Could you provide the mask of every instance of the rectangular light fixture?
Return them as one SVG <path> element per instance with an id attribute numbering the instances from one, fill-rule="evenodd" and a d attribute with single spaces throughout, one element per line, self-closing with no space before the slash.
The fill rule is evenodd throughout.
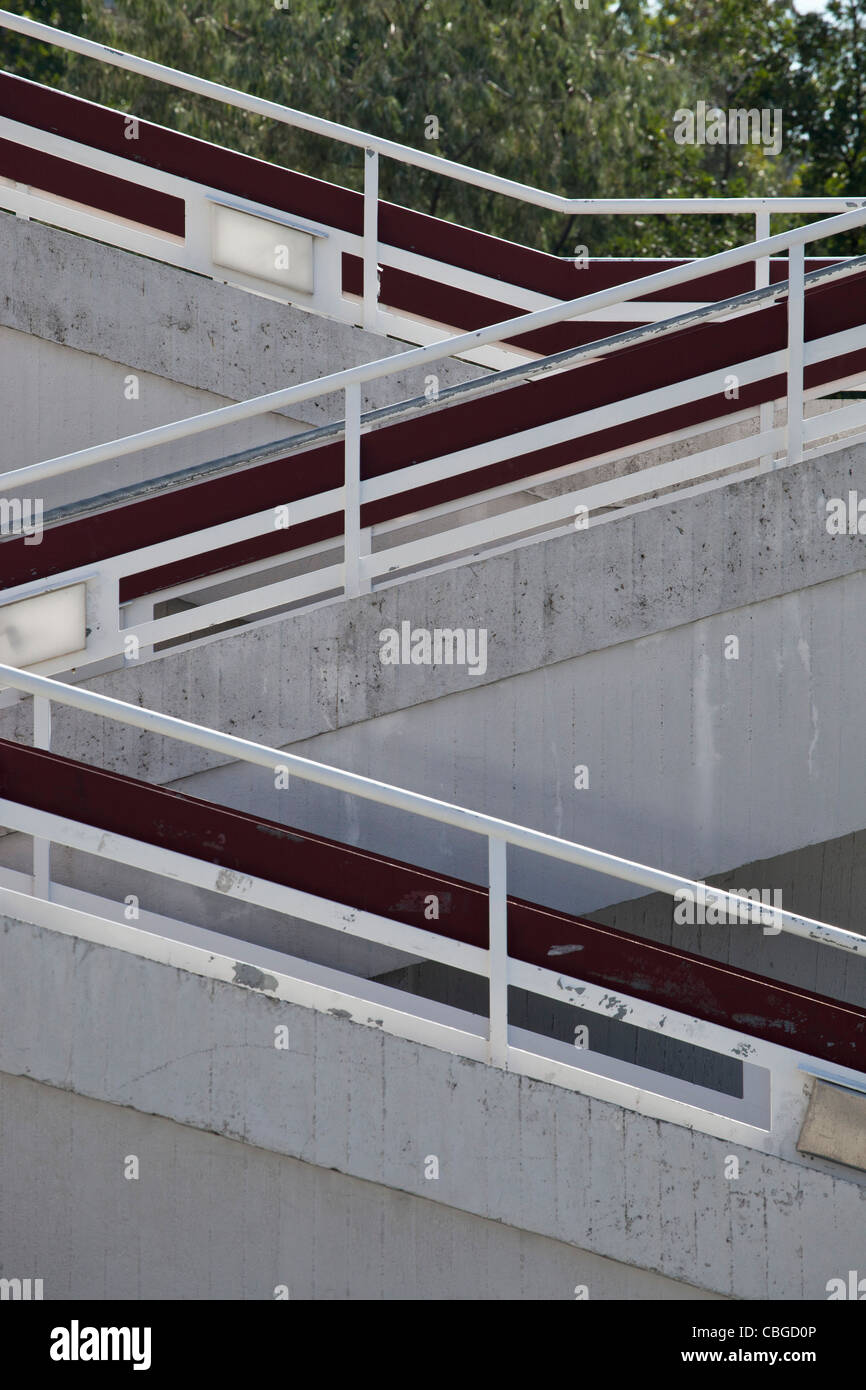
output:
<path id="1" fill-rule="evenodd" d="M 86 584 L 81 583 L 28 597 L 0 607 L 0 663 L 21 668 L 26 668 L 58 657 L 83 651 L 86 646 Z"/>
<path id="2" fill-rule="evenodd" d="M 212 258 L 215 264 L 294 290 L 312 294 L 314 286 L 313 268 L 314 242 L 318 234 L 289 224 L 255 215 L 227 205 L 211 202 L 212 232 Z"/>

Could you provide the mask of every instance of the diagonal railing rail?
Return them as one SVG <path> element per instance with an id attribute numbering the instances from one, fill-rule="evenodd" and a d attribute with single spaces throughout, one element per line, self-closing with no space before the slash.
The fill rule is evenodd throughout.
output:
<path id="1" fill-rule="evenodd" d="M 222 103 L 364 151 L 363 300 L 365 327 L 375 327 L 378 292 L 379 157 L 383 157 L 560 214 L 605 215 L 706 215 L 737 214 L 754 216 L 756 241 L 769 237 L 771 214 L 838 212 L 864 205 L 866 200 L 855 197 L 638 198 L 634 199 L 574 198 L 552 193 L 274 102 L 87 39 L 5 10 L 0 10 L 0 27 L 77 54 Z"/>
<path id="2" fill-rule="evenodd" d="M 732 920 L 783 931 L 857 955 L 866 954 L 866 937 L 639 863 L 212 729 L 2 665 L 0 683 L 34 697 L 34 756 L 51 745 L 51 705 L 60 704 L 207 750 L 225 759 L 264 767 L 479 835 L 487 842 L 488 890 L 478 907 L 487 916 L 486 948 L 467 937 L 409 925 L 371 906 L 350 905 L 315 886 L 292 886 L 292 878 L 269 878 L 264 865 L 226 873 L 224 858 L 201 854 L 186 824 L 182 838 L 137 833 L 139 812 L 117 832 L 114 819 L 69 808 L 69 779 L 54 813 L 51 770 L 30 803 L 19 780 L 0 775 L 0 821 L 33 840 L 33 875 L 0 869 L 0 911 L 18 922 L 28 922 L 216 979 L 238 982 L 238 962 L 247 961 L 270 994 L 440 1049 L 774 1152 L 793 1151 L 802 1118 L 803 1072 L 863 1091 L 863 1010 L 707 961 L 715 982 L 704 999 L 708 975 L 690 1002 L 687 975 L 673 990 L 645 980 L 616 984 L 551 963 L 529 942 L 509 944 L 509 921 L 528 906 L 507 896 L 508 846 L 532 851 L 657 891 L 714 905 Z M 50 855 L 52 843 L 273 911 L 485 979 L 488 1017 L 428 1000 L 390 985 L 202 927 L 148 910 L 131 924 L 122 904 L 52 881 Z M 509 989 L 521 990 L 605 1018 L 627 1019 L 629 1026 L 696 1050 L 692 1079 L 655 1064 L 630 1062 L 509 1023 Z M 742 1076 L 735 1090 L 719 1089 L 703 1066 L 712 1055 L 733 1060 Z M 761 1008 L 763 986 L 778 992 L 788 1026 L 775 1015 L 755 1018 L 738 998 Z M 684 964 L 677 950 L 647 946 L 671 955 L 670 967 Z M 139 783 L 129 783 L 130 795 L 145 792 Z"/>
<path id="3" fill-rule="evenodd" d="M 533 313 L 508 323 L 550 322 L 600 303 L 614 303 L 657 288 L 787 249 L 790 260 L 789 281 L 544 359 L 516 373 L 537 379 L 546 372 L 574 369 L 596 357 L 703 322 L 760 309 L 764 304 L 787 299 L 787 352 L 728 366 L 750 383 L 786 373 L 788 419 L 785 427 L 762 429 L 760 434 L 591 488 L 527 505 L 370 554 L 371 530 L 361 526 L 361 504 L 388 499 L 435 480 L 449 479 L 514 453 L 598 429 L 600 423 L 652 416 L 661 394 L 668 405 L 689 402 L 717 388 L 700 375 L 673 381 L 663 392 L 624 397 L 618 405 L 551 422 L 511 436 L 361 482 L 362 383 L 440 359 L 469 342 L 491 341 L 504 327 L 496 325 L 175 422 L 12 471 L 0 478 L 4 491 L 197 434 L 341 388 L 345 393 L 343 488 L 335 484 L 292 505 L 292 525 L 343 512 L 343 562 L 212 601 L 184 613 L 150 619 L 154 605 L 148 600 L 128 614 L 138 646 L 185 639 L 218 625 L 340 592 L 351 599 L 369 591 L 374 578 L 445 560 L 481 546 L 511 542 L 514 536 L 560 524 L 567 509 L 614 506 L 670 486 L 701 485 L 720 470 L 740 469 L 760 452 L 761 467 L 798 462 L 806 444 L 828 434 L 819 420 L 803 421 L 805 367 L 866 347 L 866 326 L 854 328 L 808 344 L 804 343 L 804 246 L 844 228 L 866 223 L 866 210 L 859 209 L 803 228 Z M 87 583 L 90 633 L 82 660 L 100 660 L 124 650 L 130 632 L 121 625 L 117 596 L 131 574 L 155 572 L 235 542 L 257 541 L 277 525 L 273 507 L 158 542 L 98 561 L 43 574 L 31 567 L 31 578 L 7 590 L 9 604 L 66 585 Z M 502 389 L 516 378 L 514 369 L 455 387 L 451 401 Z M 861 272 L 856 258 L 811 273 L 807 282 L 815 288 Z M 858 405 L 837 413 L 830 432 L 863 428 Z M 53 659 L 46 674 L 82 665 L 76 654 L 72 663 Z M 174 578 L 154 585 L 154 592 L 173 598 Z M 458 496 L 484 500 L 470 482 Z"/>
<path id="4" fill-rule="evenodd" d="M 284 767 L 302 779 L 486 837 L 489 847 L 492 929 L 499 939 L 503 938 L 506 869 L 504 845 L 540 853 L 668 896 L 702 891 L 696 881 L 462 807 L 197 724 L 0 663 L 0 684 L 34 697 L 44 735 L 38 746 L 50 747 L 50 706 L 53 702 L 212 752 L 231 760 L 268 768 Z M 773 907 L 773 919 L 785 932 L 856 954 L 866 954 L 866 938 L 852 931 Z M 753 901 L 715 888 L 711 891 L 719 904 L 734 913 L 753 913 Z"/>
<path id="5" fill-rule="evenodd" d="M 802 417 L 802 349 L 805 246 L 866 224 L 866 207 L 852 211 L 635 280 L 427 345 L 363 364 L 236 403 L 0 474 L 2 488 L 27 486 L 40 481 L 256 417 L 338 391 L 355 393 L 360 404 L 360 385 L 451 357 L 472 348 L 494 343 L 516 331 L 528 331 L 674 287 L 711 273 L 725 270 L 783 252 L 790 253 L 789 281 L 771 288 L 770 295 L 787 294 L 789 310 L 789 354 L 788 393 L 789 415 Z M 360 413 L 346 404 L 346 440 L 360 428 Z M 788 452 L 796 456 L 799 439 L 796 422 L 792 420 L 793 437 Z M 496 373 L 487 379 L 490 389 L 498 385 Z M 665 321 L 652 327 L 659 332 Z M 534 370 L 544 370 L 542 362 Z"/>

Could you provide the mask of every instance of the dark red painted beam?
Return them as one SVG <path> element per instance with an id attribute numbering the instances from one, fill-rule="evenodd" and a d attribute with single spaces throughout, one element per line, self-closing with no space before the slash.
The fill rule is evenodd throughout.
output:
<path id="1" fill-rule="evenodd" d="M 501 300 L 494 300 L 424 277 L 395 269 L 386 265 L 381 270 L 379 304 L 395 311 L 407 311 L 461 331 L 469 331 L 490 325 L 526 312 Z M 609 322 L 591 321 L 584 323 L 561 323 L 541 330 L 504 339 L 505 343 L 547 356 L 638 326 L 633 322 Z M 363 263 L 360 258 L 343 254 L 343 292 L 359 295 L 363 293 Z M 579 272 L 573 271 L 575 278 L 569 290 L 563 289 L 573 297 L 590 291 L 585 282 L 577 278 Z"/>
<path id="2" fill-rule="evenodd" d="M 315 835 L 6 740 L 0 740 L 0 796 L 105 830 L 201 859 L 238 873 L 252 875 L 430 931 L 431 924 L 423 914 L 428 894 L 439 897 L 438 935 L 487 948 L 487 889 Z M 866 1011 L 851 1005 L 509 896 L 508 901 L 508 949 L 515 958 L 624 993 L 849 1067 L 866 1071 Z"/>
<path id="3" fill-rule="evenodd" d="M 128 116 L 7 73 L 0 73 L 0 113 L 12 119 L 149 167 L 219 189 L 236 196 L 359 235 L 364 227 L 362 194 L 139 120 L 137 140 L 126 139 Z M 383 243 L 564 300 L 628 281 L 682 263 L 668 260 L 591 261 L 586 269 L 577 271 L 572 262 L 382 201 L 379 205 L 379 238 Z M 699 301 L 718 301 L 754 288 L 754 270 L 746 266 L 707 276 L 684 288 L 658 292 L 650 297 L 661 302 L 681 300 L 684 295 Z M 410 291 L 408 299 L 388 300 L 397 307 L 425 314 L 414 288 L 406 282 L 400 294 Z M 124 207 L 125 181 L 119 178 L 111 198 Z M 787 278 L 783 267 L 772 267 L 772 280 Z"/>
<path id="4" fill-rule="evenodd" d="M 504 298 L 495 300 L 457 288 L 441 280 L 430 279 L 384 265 L 380 277 L 380 305 L 395 311 L 407 311 L 463 332 L 485 327 L 526 312 Z M 633 262 L 591 262 L 583 269 L 559 274 L 556 296 L 565 300 L 681 265 L 682 260 Z M 617 334 L 639 325 L 637 321 L 618 322 L 611 320 L 559 324 L 503 340 L 507 344 L 546 356 Z M 646 302 L 666 300 L 688 302 L 729 298 L 753 288 L 751 266 L 707 277 L 674 290 L 646 296 Z M 363 262 L 359 257 L 343 254 L 342 291 L 359 296 L 363 293 Z M 787 260 L 771 262 L 771 284 L 787 280 Z M 829 260 L 808 260 L 805 269 L 813 271 L 836 262 Z"/>
<path id="5" fill-rule="evenodd" d="M 138 121 L 138 139 L 126 139 L 129 116 L 7 73 L 0 73 L 0 115 L 125 159 L 132 165 L 139 164 L 216 188 L 247 199 L 360 234 L 362 227 L 362 196 L 329 184 L 143 121 Z"/>
<path id="6" fill-rule="evenodd" d="M 0 139 L 0 175 L 91 207 L 133 220 L 154 229 L 182 237 L 185 233 L 185 205 L 183 200 L 142 186 L 4 139 Z"/>
<path id="7" fill-rule="evenodd" d="M 742 320 L 692 327 L 657 342 L 649 340 L 569 372 L 453 406 L 429 419 L 423 415 L 370 432 L 362 438 L 361 476 L 370 478 L 590 409 L 612 405 L 624 396 L 672 386 L 696 375 L 719 372 L 719 393 L 691 404 L 663 409 L 654 415 L 512 457 L 457 477 L 447 478 L 362 508 L 362 524 L 367 526 L 564 465 L 577 464 L 600 453 L 628 448 L 649 438 L 734 413 L 785 394 L 784 376 L 741 388 L 739 399 L 726 401 L 721 384 L 731 365 L 786 346 L 786 307 L 783 302 Z M 6 588 L 185 534 L 193 523 L 198 530 L 340 486 L 343 480 L 343 445 L 339 441 L 46 530 L 39 547 L 27 546 L 21 537 L 0 541 L 0 587 Z M 122 601 L 341 535 L 342 516 L 334 515 L 133 576 L 121 582 Z M 806 299 L 806 341 L 863 323 L 862 301 L 866 272 L 845 281 L 809 289 Z M 808 388 L 866 369 L 866 349 L 809 369 L 804 376 Z"/>

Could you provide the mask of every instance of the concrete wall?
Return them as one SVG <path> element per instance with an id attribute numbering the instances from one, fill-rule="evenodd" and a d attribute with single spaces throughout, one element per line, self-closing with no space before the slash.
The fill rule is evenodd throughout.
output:
<path id="1" fill-rule="evenodd" d="M 860 446 L 737 485 L 391 588 L 370 596 L 288 618 L 87 682 L 105 692 L 695 877 L 719 873 L 857 832 L 866 825 L 865 734 L 861 716 L 865 650 L 858 637 L 864 600 L 863 538 L 827 535 L 823 499 L 866 487 L 866 451 Z M 305 788 L 299 779 L 278 793 L 265 771 L 215 766 L 211 755 L 56 708 L 54 748 L 65 753 L 478 880 L 484 873 L 482 845 L 405 816 L 398 819 L 362 802 Z M 478 678 L 454 667 L 382 667 L 378 632 L 407 618 L 416 626 L 485 626 L 489 633 L 489 668 Z M 516 853 L 511 862 L 513 891 L 573 911 L 593 914 L 642 891 Z M 819 968 L 862 999 L 860 974 L 839 982 L 838 952 L 805 959 L 800 944 L 763 936 L 756 945 L 746 941 L 741 964 L 768 973 L 823 989 Z M 783 906 L 836 918 L 846 908 L 813 907 L 811 889 L 759 881 L 749 886 L 783 887 Z M 0 733 L 30 740 L 31 712 L 28 702 L 0 716 Z M 589 789 L 574 790 L 576 764 L 588 765 Z M 725 660 L 725 640 L 739 637 L 739 659 Z"/>
<path id="2" fill-rule="evenodd" d="M 866 731 L 859 717 L 864 676 L 863 654 L 847 640 L 852 621 L 866 599 L 863 576 L 859 574 L 531 672 L 424 703 L 290 745 L 291 751 L 670 870 L 699 878 L 861 830 L 866 823 Z M 292 779 L 289 789 L 277 791 L 267 770 L 230 765 L 171 781 L 185 791 L 477 881 L 485 877 L 484 845 L 480 839 Z M 584 915 L 641 893 L 641 888 L 521 852 L 509 856 L 513 893 Z M 788 939 L 762 936 L 744 963 L 769 974 L 797 955 Z M 96 736 L 78 743 L 78 756 L 114 765 L 116 733 L 89 722 Z M 808 878 L 799 888 L 760 877 L 737 886 L 783 888 L 783 906 L 807 912 L 815 905 Z M 129 768 L 153 776 L 138 739 L 129 742 Z M 731 632 L 741 635 L 740 660 L 724 660 L 724 639 Z M 589 766 L 589 789 L 574 790 L 574 765 Z M 807 946 L 802 968 L 816 972 L 814 949 Z M 695 949 L 695 933 L 684 928 L 679 944 Z M 837 918 L 829 892 L 817 908 Z M 69 725 L 55 745 L 65 752 L 71 743 Z M 863 925 L 856 896 L 849 911 Z M 216 724 L 205 708 L 197 717 Z"/>
<path id="3" fill-rule="evenodd" d="M 13 329 L 0 327 L 0 411 L 5 423 L 15 422 L 0 438 L 0 468 L 4 472 L 196 414 L 232 403 L 228 396 L 204 391 L 90 352 L 81 351 Z M 45 512 L 54 506 L 175 471 L 219 456 L 287 437 L 305 428 L 300 421 L 275 413 L 200 437 L 161 447 L 38 484 Z M 25 489 L 6 489 L 6 496 L 19 496 Z M 136 389 L 139 398 L 127 400 L 126 391 Z M 129 386 L 130 372 L 136 376 L 135 385 Z M 37 490 L 28 486 L 26 496 Z"/>
<path id="4" fill-rule="evenodd" d="M 765 936 L 760 928 L 716 926 L 712 925 L 676 926 L 672 919 L 673 901 L 664 895 L 653 894 L 598 909 L 594 915 L 598 921 L 652 940 L 676 944 L 707 957 L 732 963 L 862 1007 L 866 998 L 866 961 L 839 950 L 822 947 L 790 935 Z M 727 890 L 764 887 L 780 889 L 783 904 L 802 914 L 866 935 L 866 830 L 763 860 L 753 862 L 733 871 L 708 876 L 707 882 Z"/>
<path id="5" fill-rule="evenodd" d="M 406 345 L 64 231 L 0 214 L 0 417 L 5 422 L 0 445 L 0 470 L 5 471 L 238 400 L 243 400 L 404 350 Z M 199 440 L 160 448 L 39 485 L 47 506 L 100 493 L 109 487 L 153 477 L 309 427 L 343 419 L 342 395 L 331 395 L 296 406 L 289 416 L 270 416 L 260 423 L 222 428 Z M 424 372 L 417 371 L 370 384 L 364 394 L 364 408 L 374 408 L 424 392 Z M 447 360 L 436 367 L 442 387 L 480 375 L 480 368 Z M 130 401 L 123 394 L 128 373 L 139 375 L 139 399 Z"/>
<path id="6" fill-rule="evenodd" d="M 100 1174 L 117 1180 L 80 1239 L 104 1251 L 104 1221 L 116 1211 L 139 1234 L 142 1266 L 149 1270 L 173 1247 L 164 1227 L 189 1222 L 188 1260 L 209 1267 L 244 1221 L 273 1226 L 276 1218 L 245 1196 L 224 1219 L 237 1193 L 237 1165 L 188 1168 L 194 1152 L 178 1132 L 177 1171 L 187 1169 L 180 1192 L 171 1186 L 170 1144 L 156 1126 L 125 1129 L 127 1110 L 165 1119 L 527 1232 L 718 1294 L 748 1298 L 824 1298 L 827 1280 L 861 1262 L 866 1221 L 866 1177 L 802 1154 L 775 1158 L 569 1091 L 445 1054 L 332 1014 L 314 1012 L 242 986 L 199 977 L 130 954 L 5 919 L 2 925 L 3 971 L 0 975 L 0 1071 L 116 1106 L 107 1123 L 99 1118 L 91 1147 L 67 1111 L 82 1144 L 66 1149 L 68 1173 L 44 1137 L 63 1129 L 62 1098 L 51 1095 L 31 1118 L 41 1166 L 61 1174 L 57 1191 L 48 1186 L 38 1212 L 48 1267 L 32 1269 L 34 1244 L 15 1235 L 15 1258 L 27 1262 L 19 1276 L 52 1277 L 49 1210 L 61 1223 L 70 1185 L 92 1158 Z M 269 1262 L 249 1273 L 246 1296 L 266 1297 L 279 1278 L 270 1252 L 287 1248 L 272 1232 L 265 1239 Z M 321 1255 L 351 1239 L 356 1260 L 363 1251 L 339 1221 L 320 1208 Z M 145 1184 L 165 1178 L 165 1202 L 156 1231 L 144 1224 Z M 120 1260 L 109 1267 L 105 1288 L 136 1295 L 139 1278 Z M 11 1163 L 16 1192 L 40 1193 L 39 1178 L 24 1178 L 28 1139 Z M 142 1158 L 141 1186 L 123 1182 L 120 1166 L 129 1152 Z M 22 1212 L 3 1207 L 13 1232 L 32 1224 L 33 1196 Z M 3 1134 L 27 1132 L 19 1101 Z M 289 1029 L 289 1049 L 274 1048 L 274 1027 Z M 724 1177 L 728 1154 L 739 1157 L 740 1178 Z M 429 1155 L 439 1159 L 439 1179 L 423 1176 Z M 809 1083 L 804 1076 L 802 1110 L 805 1115 Z"/>
<path id="7" fill-rule="evenodd" d="M 773 646 L 784 660 L 793 641 L 795 687 L 802 692 L 813 683 L 818 659 L 856 671 L 860 658 L 855 616 L 840 612 L 827 639 L 804 628 L 822 585 L 845 578 L 833 596 L 856 604 L 864 561 L 864 537 L 828 536 L 823 500 L 855 488 L 866 494 L 866 449 L 857 447 L 742 483 L 630 516 L 394 586 L 368 596 L 302 612 L 93 679 L 89 685 L 106 693 L 283 747 L 467 691 L 472 692 L 586 656 L 599 656 L 648 638 L 636 652 L 647 653 L 662 636 L 706 620 L 734 613 L 749 627 L 761 602 L 793 596 L 774 609 Z M 57 709 L 55 747 L 166 783 L 216 764 L 214 756 L 100 724 Z M 382 667 L 378 633 L 407 619 L 416 627 L 487 627 L 488 669 L 476 677 L 457 667 Z M 740 660 L 719 667 L 763 699 L 747 630 L 742 630 Z M 2 735 L 29 738 L 30 709 L 0 713 Z M 690 689 L 700 647 L 679 665 L 681 687 Z M 649 694 L 640 682 L 634 696 L 636 719 Z M 697 682 L 704 719 L 712 718 L 713 690 L 702 698 Z M 805 669 L 806 648 L 814 657 L 812 675 Z M 585 703 L 578 688 L 575 710 Z"/>
<path id="8" fill-rule="evenodd" d="M 5 1196 L 0 1221 L 0 1277 L 42 1277 L 44 1299 L 266 1300 L 275 1298 L 350 1300 L 573 1300 L 580 1285 L 590 1300 L 703 1300 L 718 1297 L 677 1281 L 415 1196 L 124 1107 L 94 1100 L 18 1077 L 0 1074 L 0 1178 Z M 139 1179 L 125 1179 L 131 1154 L 139 1159 Z"/>

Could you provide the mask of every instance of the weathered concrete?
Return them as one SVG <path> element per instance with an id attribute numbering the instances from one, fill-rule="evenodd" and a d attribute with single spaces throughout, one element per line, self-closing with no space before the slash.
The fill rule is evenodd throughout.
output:
<path id="1" fill-rule="evenodd" d="M 749 1298 L 823 1298 L 828 1279 L 858 1265 L 866 1229 L 866 1178 L 799 1154 L 775 1159 L 583 1096 L 450 1056 L 335 1016 L 290 1005 L 243 986 L 224 984 L 6 919 L 2 938 L 4 969 L 0 976 L 0 1070 L 210 1132 L 524 1230 L 721 1294 Z M 120 1165 L 134 1147 L 121 1135 L 111 1153 L 98 1159 L 122 1179 Z M 148 1182 L 166 1148 L 156 1142 L 152 1168 L 138 1139 Z M 440 1161 L 434 1192 L 423 1171 L 430 1154 Z M 289 1027 L 289 1050 L 274 1047 L 274 1027 Z M 739 1157 L 740 1178 L 724 1178 L 727 1154 Z M 209 1185 L 195 1169 L 201 1200 L 212 1207 Z M 41 1143 L 42 1127 L 38 1112 L 33 1127 Z M 267 1291 L 280 1280 L 268 1273 Z M 323 1250 L 332 1238 L 323 1226 Z M 163 1220 L 173 1222 L 173 1202 Z"/>
<path id="2" fill-rule="evenodd" d="M 675 1280 L 427 1200 L 130 1109 L 98 1101 L 0 1073 L 0 1181 L 5 1195 L 0 1223 L 0 1276 L 42 1278 L 44 1299 L 268 1300 L 273 1298 L 355 1300 L 574 1300 L 578 1289 L 588 1300 L 704 1300 L 719 1297 Z M 139 1178 L 124 1178 L 132 1155 L 139 1159 Z"/>
<path id="3" fill-rule="evenodd" d="M 202 391 L 91 352 L 80 351 L 28 334 L 0 326 L 0 414 L 7 425 L 0 440 L 0 468 L 3 472 L 69 453 L 75 449 L 117 438 L 232 403 L 228 396 Z M 298 420 L 272 413 L 234 426 L 41 482 L 37 487 L 45 514 L 52 507 L 205 462 L 222 452 L 231 453 L 287 437 L 306 427 Z M 4 495 L 17 496 L 22 490 L 10 489 Z M 127 399 L 127 392 L 137 393 L 137 398 Z"/>
<path id="4" fill-rule="evenodd" d="M 136 368 L 163 378 L 239 400 L 330 374 L 352 363 L 371 361 L 405 350 L 405 344 L 166 265 L 41 224 L 0 216 L 0 262 L 5 266 L 5 287 L 0 294 L 0 323 L 10 328 Z M 424 392 L 422 372 L 370 384 L 363 393 L 367 408 L 374 408 Z M 296 408 L 294 414 L 308 426 L 342 418 L 340 395 Z M 441 364 L 443 386 L 482 375 L 482 368 L 447 360 Z"/>
<path id="5" fill-rule="evenodd" d="M 322 733 L 546 667 L 858 573 L 864 568 L 864 537 L 829 536 L 825 526 L 825 499 L 856 489 L 866 495 L 866 448 L 861 446 L 700 496 L 661 504 L 654 509 L 385 589 L 373 594 L 279 619 L 92 680 L 91 685 L 109 694 L 284 746 Z M 418 627 L 485 627 L 488 631 L 488 670 L 476 677 L 455 666 L 382 668 L 378 632 L 406 620 Z M 136 734 L 132 743 L 117 730 L 97 747 L 116 766 L 139 766 L 144 774 L 163 782 L 213 764 L 211 756 L 174 748 L 156 756 Z M 69 746 L 68 715 L 57 711 L 58 748 Z M 89 740 L 82 730 L 75 742 L 86 757 Z M 14 723 L 3 713 L 0 728 L 5 736 Z M 745 658 L 727 665 L 748 670 Z M 25 738 L 29 715 L 18 726 Z"/>
<path id="6" fill-rule="evenodd" d="M 321 377 L 346 367 L 399 353 L 408 345 L 47 226 L 0 214 L 0 329 L 0 397 L 0 413 L 5 425 L 0 445 L 0 468 L 4 471 L 222 405 Z M 201 441 L 151 450 L 109 466 L 97 465 L 69 477 L 44 483 L 38 495 L 49 505 L 98 494 L 107 488 L 155 476 L 315 425 L 343 419 L 343 395 L 331 395 L 294 406 L 289 417 L 274 415 L 259 423 L 212 432 Z M 423 394 L 425 373 L 416 370 L 369 384 L 363 396 L 365 410 Z M 442 387 L 480 376 L 482 368 L 445 360 L 435 368 Z M 129 372 L 139 375 L 139 400 L 127 400 L 123 393 Z"/>
<path id="7" fill-rule="evenodd" d="M 802 1152 L 823 1157 L 866 1172 L 866 1096 L 818 1080 L 813 1087 L 808 1110 L 797 1146 Z"/>
<path id="8" fill-rule="evenodd" d="M 87 682 L 108 693 L 698 878 L 859 831 L 866 825 L 866 789 L 859 768 L 866 762 L 866 729 L 861 721 L 864 651 L 857 637 L 864 600 L 863 537 L 828 536 L 821 497 L 866 491 L 866 451 L 858 449 L 352 601 L 311 612 Z M 55 709 L 55 750 L 479 880 L 484 873 L 483 846 L 408 817 L 384 815 L 372 805 L 308 788 L 294 778 L 289 791 L 276 791 L 265 773 L 238 767 L 210 768 L 211 755 Z M 378 632 L 406 618 L 417 626 L 486 626 L 490 632 L 490 669 L 474 678 L 454 667 L 382 667 Z M 585 913 L 641 894 L 636 889 L 516 854 L 511 857 L 512 889 L 540 901 Z M 762 936 L 743 964 L 772 975 L 789 939 Z M 0 717 L 0 732 L 30 740 L 30 702 Z M 836 905 L 813 907 L 789 898 L 783 882 L 751 885 L 783 888 L 783 904 L 838 920 Z M 845 957 L 824 951 L 828 979 L 837 979 Z M 589 767 L 589 788 L 574 790 L 574 767 Z M 725 639 L 740 639 L 739 660 L 725 660 Z"/>

